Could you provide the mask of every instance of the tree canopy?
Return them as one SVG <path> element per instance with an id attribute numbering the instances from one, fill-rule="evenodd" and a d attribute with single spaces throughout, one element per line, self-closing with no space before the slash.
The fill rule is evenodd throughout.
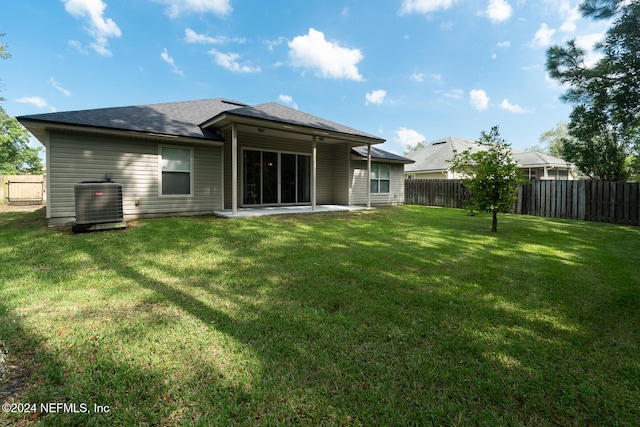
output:
<path id="1" fill-rule="evenodd" d="M 428 145 L 427 141 L 425 140 L 419 142 L 414 145 L 407 144 L 405 145 L 405 149 L 403 154 L 406 155 L 410 153 L 418 151 L 422 149 Z"/>
<path id="2" fill-rule="evenodd" d="M 0 175 L 31 174 L 39 174 L 43 173 L 43 166 L 39 156 L 40 148 L 34 148 L 29 146 L 29 135 L 27 130 L 13 117 L 7 115 L 2 107 L 0 107 Z"/>
<path id="3" fill-rule="evenodd" d="M 568 85 L 569 89 L 560 99 L 575 106 L 570 116 L 569 133 L 575 139 L 564 139 L 562 155 L 567 160 L 575 163 L 581 171 L 594 178 L 606 180 L 626 180 L 630 174 L 628 157 L 638 155 L 640 131 L 640 2 L 619 0 L 585 0 L 579 8 L 583 16 L 595 19 L 613 19 L 613 23 L 603 40 L 595 46 L 604 55 L 594 65 L 588 65 L 585 51 L 576 45 L 575 40 L 568 42 L 565 47 L 555 46 L 547 51 L 547 67 L 550 77 Z"/>
<path id="4" fill-rule="evenodd" d="M 480 140 L 478 142 L 480 150 L 476 151 L 469 149 L 460 153 L 456 152 L 452 161 L 452 169 L 462 174 L 461 182 L 470 192 L 470 209 L 485 212 L 489 212 L 493 214 L 491 232 L 497 232 L 498 223 L 497 218 L 497 213 L 506 213 L 510 211 L 515 200 L 517 188 L 524 181 L 516 162 L 512 157 L 510 145 L 500 137 L 498 126 L 494 126 L 489 133 L 482 131 Z"/>
<path id="5" fill-rule="evenodd" d="M 540 143 L 544 144 L 544 152 L 559 158 L 564 159 L 564 141 L 573 138 L 569 133 L 567 122 L 562 121 L 557 123 L 555 128 L 546 131 L 540 135 L 539 140 Z"/>

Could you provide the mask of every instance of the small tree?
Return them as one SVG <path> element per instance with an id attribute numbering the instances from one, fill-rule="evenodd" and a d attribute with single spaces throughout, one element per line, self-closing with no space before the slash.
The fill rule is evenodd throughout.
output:
<path id="1" fill-rule="evenodd" d="M 490 212 L 493 216 L 491 232 L 497 233 L 497 216 L 498 212 L 505 213 L 510 211 L 514 202 L 519 185 L 525 181 L 511 155 L 510 145 L 500 137 L 498 126 L 494 126 L 488 134 L 482 131 L 477 151 L 469 149 L 459 153 L 455 153 L 452 162 L 452 169 L 462 174 L 461 182 L 469 190 L 471 199 L 471 208 L 484 212 Z"/>

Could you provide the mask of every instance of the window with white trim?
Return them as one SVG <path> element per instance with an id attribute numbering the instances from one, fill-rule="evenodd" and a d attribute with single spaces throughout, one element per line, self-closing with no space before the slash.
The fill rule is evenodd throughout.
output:
<path id="1" fill-rule="evenodd" d="M 374 194 L 386 193 L 390 192 L 390 165 L 371 165 L 370 188 L 370 192 Z"/>
<path id="2" fill-rule="evenodd" d="M 191 196 L 193 185 L 193 148 L 186 148 L 167 146 L 160 146 L 161 167 L 160 176 L 160 190 L 159 194 L 162 196 Z"/>

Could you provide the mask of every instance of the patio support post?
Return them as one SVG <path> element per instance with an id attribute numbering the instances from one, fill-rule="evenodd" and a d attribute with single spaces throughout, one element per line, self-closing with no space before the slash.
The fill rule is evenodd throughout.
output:
<path id="1" fill-rule="evenodd" d="M 316 167 L 317 145 L 316 136 L 313 136 L 312 143 L 312 152 L 311 167 L 312 171 L 311 194 L 311 199 L 312 211 L 316 211 L 316 190 L 317 172 Z"/>
<path id="2" fill-rule="evenodd" d="M 371 178 L 371 146 L 369 143 L 367 146 L 367 182 L 366 186 L 367 190 L 367 208 L 371 208 L 371 186 L 370 182 Z"/>
<path id="3" fill-rule="evenodd" d="M 232 204 L 232 215 L 236 216 L 238 209 L 238 152 L 237 129 L 235 124 L 232 124 L 231 131 L 232 135 L 231 139 L 232 144 L 231 149 L 231 167 L 232 177 L 231 182 L 232 186 L 231 190 Z"/>

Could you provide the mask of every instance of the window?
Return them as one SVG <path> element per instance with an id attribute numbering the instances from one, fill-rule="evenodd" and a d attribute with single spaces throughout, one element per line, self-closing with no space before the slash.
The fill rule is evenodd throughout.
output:
<path id="1" fill-rule="evenodd" d="M 161 164 L 160 183 L 160 196 L 188 196 L 192 195 L 192 164 L 193 152 L 192 148 L 183 148 L 164 146 L 160 146 Z"/>
<path id="2" fill-rule="evenodd" d="M 386 165 L 372 165 L 371 168 L 370 193 L 389 193 L 390 189 L 390 166 Z"/>

